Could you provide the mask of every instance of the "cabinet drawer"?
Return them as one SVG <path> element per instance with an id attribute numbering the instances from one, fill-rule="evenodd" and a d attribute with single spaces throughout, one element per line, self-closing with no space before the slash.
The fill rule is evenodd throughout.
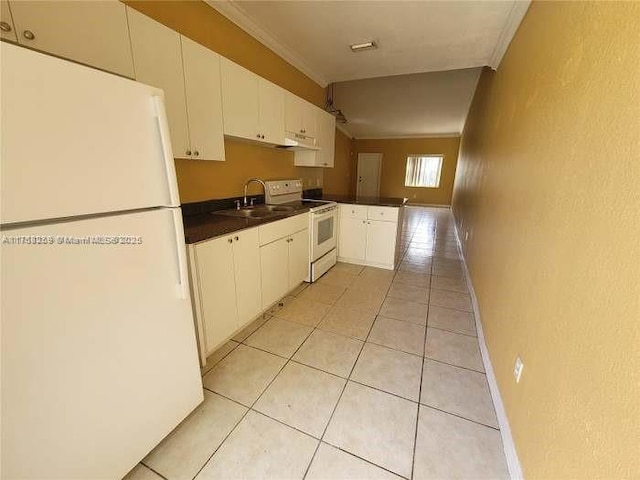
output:
<path id="1" fill-rule="evenodd" d="M 392 207 L 369 206 L 367 214 L 369 220 L 376 220 L 393 222 L 397 223 L 398 219 L 398 208 Z"/>
<path id="2" fill-rule="evenodd" d="M 339 206 L 340 216 L 344 218 L 367 219 L 367 206 L 348 204 L 342 204 Z"/>
<path id="3" fill-rule="evenodd" d="M 291 217 L 263 225 L 259 227 L 259 241 L 261 246 L 297 232 L 301 230 L 309 228 L 309 214 L 307 213 L 302 214 Z"/>

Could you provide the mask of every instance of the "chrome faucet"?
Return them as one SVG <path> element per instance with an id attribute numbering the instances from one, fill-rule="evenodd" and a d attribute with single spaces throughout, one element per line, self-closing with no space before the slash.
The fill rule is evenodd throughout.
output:
<path id="1" fill-rule="evenodd" d="M 243 206 L 246 207 L 247 205 L 247 192 L 248 186 L 251 182 L 255 182 L 260 184 L 263 186 L 265 197 L 266 195 L 266 186 L 265 182 L 259 179 L 255 178 L 250 178 L 252 179 L 247 180 L 244 185 L 244 197 Z"/>

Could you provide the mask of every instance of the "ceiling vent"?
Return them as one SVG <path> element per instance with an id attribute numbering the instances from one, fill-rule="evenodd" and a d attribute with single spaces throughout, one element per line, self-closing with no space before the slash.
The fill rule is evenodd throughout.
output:
<path id="1" fill-rule="evenodd" d="M 378 48 L 377 42 L 373 41 L 368 41 L 370 42 L 359 43 L 350 45 L 350 48 L 354 53 L 364 51 L 376 49 Z"/>

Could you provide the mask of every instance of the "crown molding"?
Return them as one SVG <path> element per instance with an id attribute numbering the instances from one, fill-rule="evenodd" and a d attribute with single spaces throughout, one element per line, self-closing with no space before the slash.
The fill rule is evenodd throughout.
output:
<path id="1" fill-rule="evenodd" d="M 311 67 L 300 57 L 284 45 L 273 36 L 257 24 L 244 10 L 237 1 L 231 0 L 218 1 L 214 0 L 204 0 L 209 6 L 217 11 L 235 24 L 248 34 L 260 42 L 273 51 L 293 66 L 309 77 L 324 88 L 330 83 L 326 78 Z"/>
<path id="2" fill-rule="evenodd" d="M 531 0 L 515 0 L 512 5 L 509 14 L 493 52 L 487 65 L 494 70 L 498 70 L 497 69 L 527 11 L 531 3 Z"/>
<path id="3" fill-rule="evenodd" d="M 433 138 L 453 138 L 460 137 L 462 133 L 452 132 L 451 133 L 433 134 L 419 134 L 409 135 L 387 136 L 382 135 L 380 136 L 371 135 L 361 136 L 354 136 L 354 139 L 359 140 L 385 140 L 408 139 Z"/>

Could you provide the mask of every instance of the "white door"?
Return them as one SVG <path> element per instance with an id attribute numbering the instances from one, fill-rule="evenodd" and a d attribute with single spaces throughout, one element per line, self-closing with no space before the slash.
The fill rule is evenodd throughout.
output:
<path id="1" fill-rule="evenodd" d="M 220 65 L 220 56 L 203 46 L 181 35 L 184 66 L 184 73 L 191 152 L 191 158 L 209 160 L 225 160 L 223 128 Z"/>
<path id="2" fill-rule="evenodd" d="M 302 111 L 303 133 L 307 136 L 314 138 L 317 138 L 318 132 L 318 112 L 321 111 L 318 107 L 304 100 L 301 100 L 302 107 Z"/>
<path id="3" fill-rule="evenodd" d="M 203 322 L 206 356 L 211 353 L 238 329 L 238 317 L 236 303 L 236 288 L 234 277 L 233 237 L 224 237 L 200 243 L 196 246 L 197 272 L 199 284 L 199 296 Z"/>
<path id="4" fill-rule="evenodd" d="M 354 218 L 348 218 L 342 217 L 340 220 L 340 227 L 338 239 L 338 253 L 339 257 L 364 261 L 365 257 L 367 233 L 367 225 L 365 220 Z"/>
<path id="5" fill-rule="evenodd" d="M 1 286 L 2 464 L 1 478 L 121 478 L 203 400 L 183 245 L 175 240 L 184 235 L 178 208 L 150 211 L 2 231 L 5 238 L 36 235 L 53 237 L 53 244 L 3 244 L 2 250 Z M 119 234 L 140 237 L 141 242 L 132 244 L 57 244 L 57 235 L 76 240 L 91 236 Z"/>
<path id="6" fill-rule="evenodd" d="M 255 140 L 260 140 L 258 129 L 259 115 L 259 100 L 258 85 L 259 77 L 246 69 L 223 57 L 221 61 L 222 94 L 223 104 L 224 134 L 237 137 Z"/>
<path id="7" fill-rule="evenodd" d="M 367 221 L 366 261 L 380 264 L 393 265 L 395 253 L 395 243 L 397 232 L 397 224 L 392 222 L 380 221 Z"/>
<path id="8" fill-rule="evenodd" d="M 143 83 L 162 89 L 165 95 L 165 103 L 172 144 L 173 157 L 178 158 L 191 158 L 191 153 L 183 68 L 183 62 L 180 35 L 176 32 L 131 8 L 127 7 L 132 50 L 134 59 L 136 80 Z"/>
<path id="9" fill-rule="evenodd" d="M 1 138 L 1 164 L 2 222 L 7 223 L 164 206 L 179 205 L 175 172 L 161 91 L 136 82 L 10 44 L 2 41 Z"/>
<path id="10" fill-rule="evenodd" d="M 364 197 L 378 197 L 380 189 L 380 177 L 382 161 L 382 154 L 374 153 L 358 153 L 357 180 L 357 196 Z"/>
<path id="11" fill-rule="evenodd" d="M 69 1 L 51 0 L 49 1 L 11 1 L 10 6 L 19 42 L 27 46 L 132 78 L 134 73 L 125 5 L 117 0 L 87 1 Z"/>
<path id="12" fill-rule="evenodd" d="M 266 309 L 284 296 L 289 290 L 289 242 L 287 242 L 288 237 L 281 239 L 260 247 L 261 282 L 262 290 L 262 307 Z"/>
<path id="13" fill-rule="evenodd" d="M 233 255 L 236 290 L 236 300 L 238 316 L 238 328 L 252 320 L 260 313 L 262 305 L 260 265 L 260 252 L 258 234 L 258 229 L 254 228 L 240 232 L 234 236 L 233 251 Z"/>
<path id="14" fill-rule="evenodd" d="M 294 288 L 304 281 L 309 275 L 310 264 L 309 253 L 309 230 L 306 229 L 291 235 L 289 243 L 289 290 Z"/>
<path id="15" fill-rule="evenodd" d="M 0 20 L 2 23 L 2 27 L 0 30 L 0 38 L 6 39 L 12 41 L 17 41 L 17 37 L 10 10 L 9 5 L 7 0 L 0 0 Z"/>
<path id="16" fill-rule="evenodd" d="M 261 140 L 269 143 L 283 145 L 285 140 L 285 97 L 284 90 L 278 86 L 261 78 L 259 80 L 259 132 L 261 136 Z"/>

